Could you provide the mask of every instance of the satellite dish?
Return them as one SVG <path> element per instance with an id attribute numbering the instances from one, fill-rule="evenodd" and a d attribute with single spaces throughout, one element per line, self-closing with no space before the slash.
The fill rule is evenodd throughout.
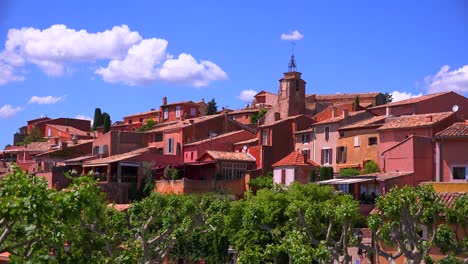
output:
<path id="1" fill-rule="evenodd" d="M 248 148 L 245 144 L 243 147 L 243 152 L 246 153 Z"/>
<path id="2" fill-rule="evenodd" d="M 458 105 L 454 105 L 452 108 L 453 113 L 454 112 L 457 112 L 459 110 L 459 106 Z"/>

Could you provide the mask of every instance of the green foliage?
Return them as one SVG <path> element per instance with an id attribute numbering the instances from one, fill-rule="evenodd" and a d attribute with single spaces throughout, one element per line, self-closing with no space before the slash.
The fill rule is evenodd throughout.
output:
<path id="1" fill-rule="evenodd" d="M 268 172 L 265 176 L 263 175 L 260 176 L 254 179 L 251 179 L 248 184 L 252 188 L 260 189 L 265 188 L 271 189 L 273 186 L 273 177 L 272 172 Z"/>
<path id="2" fill-rule="evenodd" d="M 263 117 L 267 112 L 267 109 L 261 109 L 259 112 L 252 115 L 251 116 L 250 118 L 251 124 L 255 124 L 255 125 L 257 124 L 259 119 Z"/>
<path id="3" fill-rule="evenodd" d="M 101 110 L 100 108 L 95 108 L 94 118 L 93 123 L 92 129 L 95 130 L 103 125 L 104 121 Z"/>
<path id="4" fill-rule="evenodd" d="M 41 132 L 39 128 L 35 127 L 31 129 L 30 134 L 28 134 L 24 140 L 17 143 L 18 146 L 21 146 L 30 144 L 32 142 L 46 142 L 47 140 L 47 139 L 43 137 Z"/>
<path id="5" fill-rule="evenodd" d="M 147 131 L 152 129 L 157 123 L 153 119 L 149 119 L 146 123 L 146 124 L 139 128 L 141 129 L 138 130 L 143 131 Z"/>
<path id="6" fill-rule="evenodd" d="M 440 215 L 444 212 L 445 205 L 438 199 L 431 185 L 422 185 L 424 186 L 412 187 L 406 186 L 402 188 L 392 188 L 386 196 L 377 198 L 376 207 L 380 211 L 380 216 L 375 213 L 368 218 L 369 228 L 376 233 L 377 239 L 387 244 L 394 245 L 398 248 L 415 248 L 418 250 L 410 251 L 403 251 L 403 255 L 406 261 L 412 261 L 426 258 L 430 249 L 434 245 L 432 229 L 437 227 Z M 422 239 L 420 232 L 420 224 L 427 226 L 428 234 L 428 239 Z M 448 235 L 441 235 L 445 241 L 450 240 Z M 445 227 L 439 230 L 443 231 L 447 231 Z"/>
<path id="7" fill-rule="evenodd" d="M 164 178 L 168 180 L 174 180 L 179 179 L 179 173 L 178 169 L 174 168 L 172 168 L 169 166 L 168 166 L 164 169 L 163 176 Z"/>
<path id="8" fill-rule="evenodd" d="M 333 167 L 325 166 L 321 166 L 319 170 L 319 176 L 321 181 L 331 179 L 333 178 Z"/>
<path id="9" fill-rule="evenodd" d="M 375 173 L 380 171 L 377 163 L 372 160 L 370 160 L 365 163 L 364 168 L 361 174 L 366 174 Z"/>
<path id="10" fill-rule="evenodd" d="M 341 177 L 346 177 L 355 176 L 359 175 L 359 171 L 357 169 L 353 168 L 344 168 L 340 170 L 340 173 Z"/>
<path id="11" fill-rule="evenodd" d="M 213 97 L 207 104 L 207 110 L 206 115 L 212 115 L 217 114 L 218 111 L 215 99 Z"/>
<path id="12" fill-rule="evenodd" d="M 104 112 L 102 115 L 103 121 L 103 133 L 108 133 L 106 132 L 110 131 L 111 123 L 110 115 L 108 113 Z"/>

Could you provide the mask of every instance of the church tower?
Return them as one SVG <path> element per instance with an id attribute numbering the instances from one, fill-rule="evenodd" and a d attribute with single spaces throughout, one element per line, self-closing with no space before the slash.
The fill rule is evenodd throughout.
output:
<path id="1" fill-rule="evenodd" d="M 279 112 L 281 119 L 296 115 L 305 114 L 305 88 L 306 82 L 301 79 L 301 73 L 296 71 L 296 64 L 293 51 L 288 67 L 288 72 L 284 73 L 284 76 L 279 81 L 278 101 L 277 103 L 278 107 L 277 112 Z"/>

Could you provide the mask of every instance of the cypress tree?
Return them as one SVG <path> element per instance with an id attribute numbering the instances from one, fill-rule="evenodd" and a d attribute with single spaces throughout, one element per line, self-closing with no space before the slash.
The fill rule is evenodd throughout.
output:
<path id="1" fill-rule="evenodd" d="M 103 116 L 100 108 L 96 108 L 95 111 L 94 115 L 94 119 L 92 129 L 95 130 L 99 127 L 103 125 Z"/>
<path id="2" fill-rule="evenodd" d="M 106 132 L 110 131 L 111 122 L 110 115 L 105 112 L 102 114 L 103 120 L 103 133 L 108 133 Z"/>

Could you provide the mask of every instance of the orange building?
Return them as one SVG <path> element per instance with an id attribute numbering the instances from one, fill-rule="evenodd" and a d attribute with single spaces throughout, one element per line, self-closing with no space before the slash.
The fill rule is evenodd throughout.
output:
<path id="1" fill-rule="evenodd" d="M 133 131 L 137 130 L 147 123 L 150 119 L 156 122 L 159 122 L 160 118 L 160 113 L 158 110 L 152 109 L 150 111 L 142 112 L 126 116 L 123 118 L 124 120 L 123 122 L 119 122 L 113 125 L 112 124 L 111 130 L 128 131 Z"/>
<path id="2" fill-rule="evenodd" d="M 165 96 L 162 101 L 162 105 L 160 107 L 160 115 L 159 122 L 167 122 L 181 120 L 203 116 L 206 114 L 207 105 L 203 100 L 199 102 L 188 101 L 178 102 L 168 104 Z"/>

